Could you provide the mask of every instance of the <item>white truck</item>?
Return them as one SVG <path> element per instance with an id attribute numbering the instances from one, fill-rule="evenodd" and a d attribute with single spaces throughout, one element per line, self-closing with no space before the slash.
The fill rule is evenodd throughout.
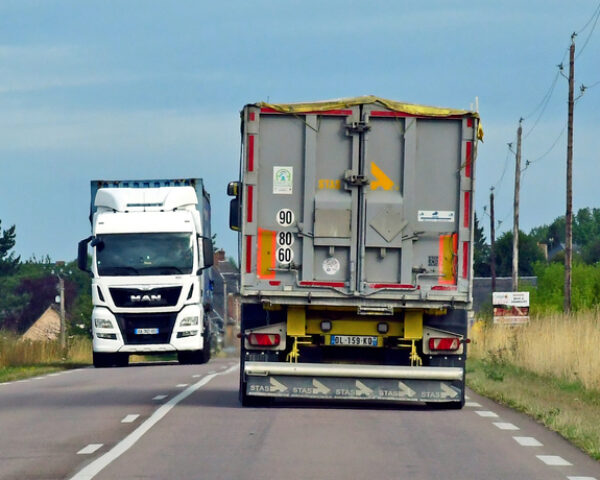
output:
<path id="1" fill-rule="evenodd" d="M 209 267 L 213 264 L 213 251 L 210 227 L 210 199 L 201 179 L 121 180 L 112 181 L 96 180 L 91 182 L 91 215 L 92 235 L 78 243 L 78 267 L 92 275 L 92 308 L 93 362 L 95 367 L 124 366 L 128 364 L 130 354 L 152 354 L 177 353 L 179 363 L 206 363 L 210 358 L 210 322 L 207 315 L 211 308 L 212 298 L 212 284 Z M 92 263 L 88 268 L 88 243 L 92 248 Z"/>

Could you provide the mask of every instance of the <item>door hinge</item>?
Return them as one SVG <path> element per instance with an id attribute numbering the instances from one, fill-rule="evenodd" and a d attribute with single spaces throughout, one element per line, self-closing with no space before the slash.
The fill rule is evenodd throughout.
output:
<path id="1" fill-rule="evenodd" d="M 358 121 L 360 122 L 353 122 L 347 123 L 346 122 L 345 127 L 347 131 L 347 135 L 360 134 L 368 131 L 372 128 L 367 123 L 363 121 Z"/>
<path id="2" fill-rule="evenodd" d="M 361 187 L 369 184 L 370 180 L 363 174 L 358 174 L 349 169 L 344 172 L 344 179 L 347 185 Z"/>

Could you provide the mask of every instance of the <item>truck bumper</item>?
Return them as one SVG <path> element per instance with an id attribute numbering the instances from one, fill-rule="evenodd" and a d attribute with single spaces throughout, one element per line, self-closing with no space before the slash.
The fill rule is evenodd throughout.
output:
<path id="1" fill-rule="evenodd" d="M 260 397 L 361 400 L 371 401 L 420 402 L 460 402 L 464 393 L 464 372 L 463 368 L 447 367 L 423 367 L 329 364 L 262 362 L 245 362 L 243 372 L 246 395 Z"/>

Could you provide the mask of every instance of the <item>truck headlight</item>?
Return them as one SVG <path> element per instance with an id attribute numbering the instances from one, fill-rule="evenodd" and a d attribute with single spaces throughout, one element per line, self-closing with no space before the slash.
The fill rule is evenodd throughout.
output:
<path id="1" fill-rule="evenodd" d="M 95 318 L 94 322 L 96 328 L 105 328 L 110 329 L 114 328 L 111 320 L 102 318 Z"/>
<path id="2" fill-rule="evenodd" d="M 181 320 L 180 325 L 182 327 L 190 326 L 194 326 L 198 325 L 199 320 L 198 316 L 188 316 L 190 317 L 185 317 Z"/>

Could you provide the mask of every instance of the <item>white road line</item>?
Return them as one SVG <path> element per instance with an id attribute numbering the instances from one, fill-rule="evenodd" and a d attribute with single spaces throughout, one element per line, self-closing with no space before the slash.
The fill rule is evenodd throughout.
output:
<path id="1" fill-rule="evenodd" d="M 95 452 L 103 446 L 103 444 L 90 444 L 85 447 L 76 453 L 79 455 L 86 455 L 91 454 Z"/>
<path id="2" fill-rule="evenodd" d="M 162 400 L 168 397 L 166 396 L 168 395 L 158 395 L 154 397 L 153 396 L 153 400 Z"/>
<path id="3" fill-rule="evenodd" d="M 120 423 L 131 423 L 135 421 L 139 416 L 139 414 L 131 414 L 129 415 L 128 415 L 120 421 L 122 422 Z"/>
<path id="4" fill-rule="evenodd" d="M 480 404 L 476 402 L 466 402 L 464 406 L 467 407 L 481 407 L 481 404 Z"/>
<path id="5" fill-rule="evenodd" d="M 491 411 L 475 411 L 475 413 L 482 417 L 493 418 L 497 418 L 498 416 L 497 414 Z"/>
<path id="6" fill-rule="evenodd" d="M 188 386 L 190 384 L 184 383 L 176 385 L 177 388 L 183 388 Z"/>
<path id="7" fill-rule="evenodd" d="M 37 380 L 41 380 L 45 377 L 35 377 L 30 380 L 36 381 Z"/>
<path id="8" fill-rule="evenodd" d="M 70 480 L 90 480 L 111 463 L 124 453 L 130 448 L 174 407 L 179 403 L 196 391 L 208 383 L 217 376 L 230 373 L 239 367 L 239 363 L 224 372 L 206 376 L 196 383 L 192 385 L 160 407 L 147 419 L 131 433 L 110 450 L 89 464 L 73 476 Z"/>
<path id="9" fill-rule="evenodd" d="M 465 394 L 465 399 L 468 400 L 470 399 L 470 397 L 466 395 Z"/>
<path id="10" fill-rule="evenodd" d="M 494 422 L 493 424 L 498 428 L 502 430 L 520 430 L 520 428 L 511 423 L 499 422 Z"/>
<path id="11" fill-rule="evenodd" d="M 59 373 L 52 373 L 47 376 L 49 377 L 53 377 L 61 375 L 60 371 Z"/>
<path id="12" fill-rule="evenodd" d="M 566 460 L 559 456 L 549 455 L 537 455 L 538 460 L 539 459 L 547 465 L 552 466 L 572 466 L 572 464 Z"/>
<path id="13" fill-rule="evenodd" d="M 196 374 L 191 377 L 193 378 L 199 378 L 203 375 L 199 374 Z"/>
<path id="14" fill-rule="evenodd" d="M 570 480 L 598 480 L 594 477 L 573 476 L 568 476 L 567 479 Z"/>
<path id="15" fill-rule="evenodd" d="M 543 444 L 533 437 L 529 437 L 513 436 L 513 439 L 522 446 L 531 447 L 536 447 L 543 446 Z"/>

